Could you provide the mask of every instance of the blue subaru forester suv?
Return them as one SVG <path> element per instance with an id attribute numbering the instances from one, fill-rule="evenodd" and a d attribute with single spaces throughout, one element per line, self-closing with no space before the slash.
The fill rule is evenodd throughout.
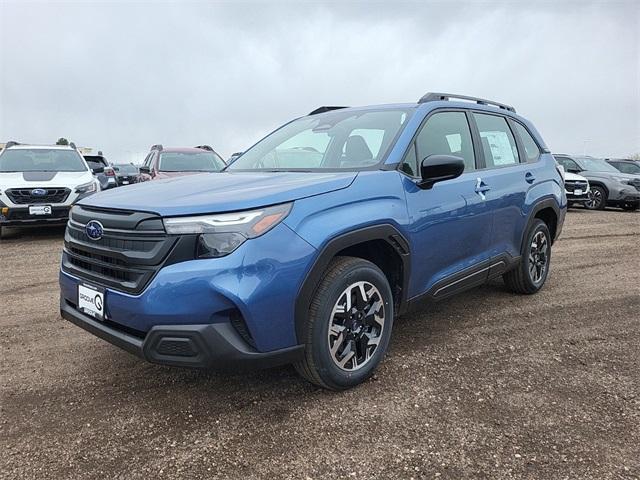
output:
<path id="1" fill-rule="evenodd" d="M 513 292 L 532 294 L 541 289 L 549 273 L 552 245 L 562 229 L 566 208 L 562 174 L 537 130 L 509 106 L 479 98 L 429 93 L 417 103 L 352 108 L 323 107 L 294 120 L 265 137 L 229 165 L 224 172 L 163 180 L 105 192 L 84 199 L 72 209 L 66 232 L 60 275 L 62 317 L 147 361 L 177 366 L 214 367 L 267 366 L 292 362 L 304 377 L 321 387 L 338 390 L 352 387 L 370 376 L 385 354 L 395 318 L 422 300 L 439 300 L 501 275 Z"/>

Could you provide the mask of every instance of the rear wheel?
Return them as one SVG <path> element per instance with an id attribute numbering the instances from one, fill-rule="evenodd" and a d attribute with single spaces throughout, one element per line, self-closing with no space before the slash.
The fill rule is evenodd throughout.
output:
<path id="1" fill-rule="evenodd" d="M 384 356 L 390 337 L 393 321 L 393 303 L 391 289 L 383 272 L 374 264 L 362 259 L 350 257 L 337 257 L 330 264 L 312 300 L 305 329 L 305 355 L 303 360 L 295 365 L 297 371 L 309 381 L 324 388 L 339 390 L 350 388 L 366 380 L 373 372 Z"/>
<path id="2" fill-rule="evenodd" d="M 607 195 L 605 189 L 599 186 L 592 186 L 590 190 L 589 197 L 585 203 L 585 207 L 592 210 L 602 210 L 606 207 Z"/>
<path id="3" fill-rule="evenodd" d="M 529 229 L 523 250 L 521 261 L 517 268 L 506 273 L 503 277 L 506 285 L 513 291 L 517 293 L 528 294 L 533 294 L 540 290 L 544 284 L 548 275 L 551 257 L 551 238 L 549 230 L 546 224 L 541 219 L 536 219 Z"/>

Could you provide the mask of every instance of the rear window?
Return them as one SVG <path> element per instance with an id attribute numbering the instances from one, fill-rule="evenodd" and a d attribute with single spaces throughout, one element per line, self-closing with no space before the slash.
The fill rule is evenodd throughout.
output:
<path id="1" fill-rule="evenodd" d="M 185 172 L 189 171 L 216 172 L 221 170 L 225 165 L 222 159 L 210 152 L 163 152 L 160 156 L 159 170 L 166 172 Z"/>
<path id="2" fill-rule="evenodd" d="M 87 168 L 81 156 L 75 150 L 47 149 L 6 149 L 0 156 L 0 172 L 18 172 L 41 171 L 74 172 L 87 171 Z"/>

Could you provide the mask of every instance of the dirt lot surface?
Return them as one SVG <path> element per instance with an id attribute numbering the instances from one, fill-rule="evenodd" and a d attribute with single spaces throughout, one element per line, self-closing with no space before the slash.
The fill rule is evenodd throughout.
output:
<path id="1" fill-rule="evenodd" d="M 345 393 L 328 393 L 303 382 L 289 367 L 241 375 L 190 371 L 149 365 L 59 318 L 57 275 L 63 230 L 6 230 L 0 245 L 0 478 L 339 478 L 564 478 L 640 478 L 640 214 L 617 211 L 595 212 L 576 210 L 568 213 L 563 235 L 553 249 L 551 277 L 543 291 L 533 297 L 509 294 L 500 281 L 400 318 L 395 325 L 390 352 L 372 381 Z"/>

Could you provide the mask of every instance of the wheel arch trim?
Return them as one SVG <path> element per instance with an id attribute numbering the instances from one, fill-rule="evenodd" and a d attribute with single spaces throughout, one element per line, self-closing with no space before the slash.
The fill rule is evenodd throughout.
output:
<path id="1" fill-rule="evenodd" d="M 375 240 L 383 240 L 401 257 L 403 270 L 402 279 L 402 291 L 399 305 L 394 306 L 394 311 L 399 314 L 406 306 L 410 272 L 410 250 L 409 243 L 403 234 L 394 226 L 390 224 L 379 224 L 361 228 L 334 236 L 330 239 L 319 249 L 319 253 L 310 269 L 307 273 L 299 289 L 294 310 L 294 316 L 296 333 L 299 343 L 304 339 L 304 328 L 307 312 L 314 293 L 321 281 L 323 275 L 331 261 L 339 252 L 349 247 Z"/>

